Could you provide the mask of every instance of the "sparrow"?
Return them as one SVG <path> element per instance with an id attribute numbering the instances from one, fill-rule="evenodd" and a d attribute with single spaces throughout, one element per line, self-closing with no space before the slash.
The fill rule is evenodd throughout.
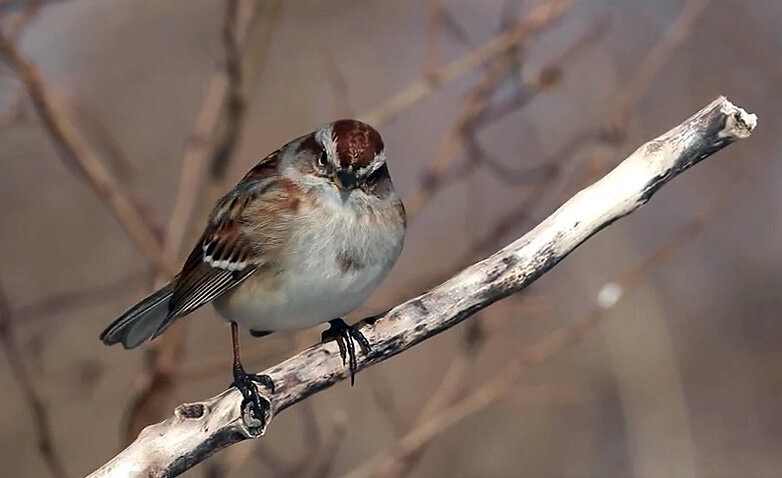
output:
<path id="1" fill-rule="evenodd" d="M 230 323 L 233 349 L 233 384 L 243 394 L 243 410 L 248 403 L 257 418 L 265 417 L 256 383 L 274 392 L 274 383 L 268 375 L 246 373 L 240 361 L 238 326 L 246 328 L 256 338 L 277 331 L 301 329 L 328 322 L 330 326 L 322 335 L 322 341 L 337 340 L 344 365 L 349 366 L 352 384 L 357 367 L 354 340 L 365 354 L 370 351 L 370 344 L 358 329 L 345 323 L 341 317 L 358 307 L 388 274 L 402 250 L 406 228 L 405 209 L 390 179 L 382 137 L 374 128 L 357 120 L 338 120 L 294 140 L 262 159 L 219 201 L 208 218 L 206 228 L 178 274 L 170 282 L 126 311 L 103 331 L 99 338 L 106 346 L 120 343 L 128 350 L 160 335 L 176 320 L 211 302 L 221 317 Z"/>

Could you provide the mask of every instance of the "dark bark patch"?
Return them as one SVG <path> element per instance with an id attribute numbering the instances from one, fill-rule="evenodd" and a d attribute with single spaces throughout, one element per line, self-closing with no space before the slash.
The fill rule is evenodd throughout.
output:
<path id="1" fill-rule="evenodd" d="M 201 403 L 193 403 L 191 404 L 183 404 L 176 408 L 176 414 L 185 419 L 198 419 L 203 417 L 205 412 L 205 406 Z"/>
<path id="2" fill-rule="evenodd" d="M 496 280 L 514 266 L 518 264 L 518 258 L 513 255 L 509 255 L 502 258 L 499 264 L 491 270 L 487 271 L 485 283 L 490 283 Z"/>
<path id="3" fill-rule="evenodd" d="M 170 464 L 163 472 L 160 476 L 172 477 L 180 474 L 202 461 L 213 454 L 231 444 L 244 440 L 245 436 L 237 430 L 222 430 L 203 442 L 192 451 L 179 457 Z"/>
<path id="4" fill-rule="evenodd" d="M 409 303 L 411 304 L 410 305 L 416 309 L 419 313 L 423 314 L 427 314 L 429 313 L 429 309 L 420 298 L 419 299 L 415 299 Z"/>

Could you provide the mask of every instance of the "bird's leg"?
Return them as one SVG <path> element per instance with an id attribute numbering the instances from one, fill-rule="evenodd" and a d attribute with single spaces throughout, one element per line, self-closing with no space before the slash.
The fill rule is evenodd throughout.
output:
<path id="1" fill-rule="evenodd" d="M 348 365 L 350 372 L 351 382 L 351 386 L 355 384 L 355 373 L 357 369 L 357 361 L 355 351 L 354 341 L 358 343 L 363 353 L 367 354 L 372 350 L 368 340 L 356 327 L 346 324 L 340 317 L 329 321 L 330 327 L 322 333 L 322 343 L 333 340 L 337 342 L 342 360 L 344 365 Z"/>
<path id="2" fill-rule="evenodd" d="M 267 419 L 270 413 L 271 404 L 265 397 L 261 397 L 255 384 L 262 385 L 274 394 L 274 384 L 272 380 L 268 375 L 262 374 L 254 374 L 245 372 L 240 360 L 239 348 L 238 327 L 235 322 L 231 322 L 231 331 L 233 350 L 233 384 L 241 393 L 243 397 L 243 401 L 241 407 L 243 411 L 246 405 L 250 404 L 250 409 L 257 420 L 265 427 Z"/>

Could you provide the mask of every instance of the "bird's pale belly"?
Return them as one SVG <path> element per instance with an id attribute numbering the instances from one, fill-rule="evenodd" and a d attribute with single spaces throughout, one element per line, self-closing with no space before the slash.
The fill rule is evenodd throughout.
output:
<path id="1" fill-rule="evenodd" d="M 310 260 L 307 264 L 272 277 L 259 271 L 215 302 L 216 309 L 227 320 L 234 321 L 246 328 L 259 331 L 277 331 L 307 328 L 347 314 L 363 303 L 386 275 L 394 262 L 366 265 L 360 269 L 343 270 L 333 254 L 320 260 Z"/>
<path id="2" fill-rule="evenodd" d="M 275 273 L 261 268 L 236 287 L 213 302 L 219 313 L 227 320 L 234 321 L 243 327 L 258 331 L 275 331 L 307 328 L 347 314 L 363 303 L 391 269 L 401 251 L 404 239 L 404 221 L 382 221 L 383 213 L 396 210 L 381 210 L 372 214 L 368 213 L 366 205 L 351 206 L 350 200 L 346 203 L 339 197 L 332 198 L 327 195 L 325 200 L 309 213 L 302 216 Z"/>

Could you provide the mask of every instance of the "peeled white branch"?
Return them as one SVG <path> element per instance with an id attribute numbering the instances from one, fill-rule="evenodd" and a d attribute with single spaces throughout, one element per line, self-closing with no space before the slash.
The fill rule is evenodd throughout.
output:
<path id="1" fill-rule="evenodd" d="M 524 288 L 554 266 L 584 241 L 603 228 L 645 204 L 657 190 L 675 176 L 733 142 L 748 137 L 756 125 L 757 117 L 733 105 L 725 97 L 720 97 L 675 128 L 642 146 L 602 179 L 578 193 L 533 230 L 493 255 L 473 265 L 425 294 L 408 301 L 377 317 L 363 320 L 361 330 L 373 346 L 371 354 L 358 357 L 358 368 L 364 368 L 385 360 L 455 325 L 479 310 Z M 240 409 L 241 395 L 233 388 L 203 402 L 180 405 L 169 420 L 147 427 L 131 445 L 90 476 L 171 476 L 181 473 L 217 451 L 236 442 L 262 435 L 265 430 L 256 426 Z M 316 345 L 263 372 L 271 376 L 277 386 L 276 394 L 269 397 L 274 414 L 346 378 L 347 370 L 342 363 L 337 346 L 334 342 Z"/>

